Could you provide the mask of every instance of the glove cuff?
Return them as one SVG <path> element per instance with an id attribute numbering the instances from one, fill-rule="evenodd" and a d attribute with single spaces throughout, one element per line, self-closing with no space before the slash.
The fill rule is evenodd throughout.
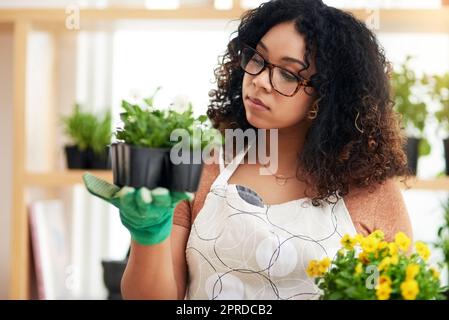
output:
<path id="1" fill-rule="evenodd" d="M 162 242 L 169 237 L 172 228 L 173 220 L 173 214 L 169 214 L 167 218 L 162 221 L 158 224 L 150 226 L 140 229 L 130 229 L 131 238 L 136 242 L 142 245 L 152 245 L 157 244 Z"/>

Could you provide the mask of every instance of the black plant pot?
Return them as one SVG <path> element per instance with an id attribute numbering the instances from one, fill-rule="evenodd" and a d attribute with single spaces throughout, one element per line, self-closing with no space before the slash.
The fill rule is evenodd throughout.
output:
<path id="1" fill-rule="evenodd" d="M 67 162 L 67 167 L 70 169 L 87 169 L 88 167 L 88 154 L 87 150 L 81 150 L 76 146 L 66 146 L 65 149 L 66 158 Z"/>
<path id="2" fill-rule="evenodd" d="M 201 159 L 201 151 L 190 152 L 189 162 L 185 163 L 175 164 L 171 162 L 170 189 L 170 190 L 181 191 L 195 192 L 198 188 L 203 166 Z M 195 152 L 199 152 L 197 155 L 198 159 L 194 159 Z"/>
<path id="3" fill-rule="evenodd" d="M 449 138 L 447 138 L 443 140 L 444 149 L 445 159 L 445 171 L 446 175 L 449 175 Z"/>
<path id="4" fill-rule="evenodd" d="M 198 187 L 203 165 L 200 158 L 200 163 L 192 163 L 193 152 L 190 156 L 190 163 L 173 164 L 170 160 L 170 149 L 166 148 L 147 148 L 137 147 L 121 143 L 115 143 L 111 145 L 111 160 L 114 184 L 121 186 L 130 186 L 135 188 L 139 188 L 144 186 L 150 189 L 157 187 L 164 187 L 174 191 L 187 192 L 195 192 Z"/>
<path id="5" fill-rule="evenodd" d="M 150 189 L 157 187 L 168 187 L 170 170 L 169 161 L 169 149 L 161 148 L 146 148 L 138 147 L 121 143 L 115 143 L 111 145 L 111 160 L 114 184 L 121 186 L 129 186 L 139 188 L 144 186 Z"/>
<path id="6" fill-rule="evenodd" d="M 120 287 L 122 277 L 128 260 L 114 261 L 102 260 L 103 273 L 103 277 L 104 283 L 108 291 L 108 300 L 122 300 L 121 291 L 121 285 Z"/>
<path id="7" fill-rule="evenodd" d="M 416 175 L 417 171 L 418 157 L 419 145 L 420 139 L 417 138 L 407 137 L 406 152 L 407 157 L 408 167 L 410 171 L 413 175 Z"/>
<path id="8" fill-rule="evenodd" d="M 87 168 L 92 169 L 97 169 L 104 170 L 111 169 L 110 154 L 110 148 L 108 147 L 107 146 L 102 154 L 98 154 L 94 152 L 94 151 L 90 149 L 86 150 L 87 156 Z"/>

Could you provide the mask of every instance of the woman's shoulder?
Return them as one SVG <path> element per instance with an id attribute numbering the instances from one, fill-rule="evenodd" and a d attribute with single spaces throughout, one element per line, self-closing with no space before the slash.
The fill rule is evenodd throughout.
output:
<path id="1" fill-rule="evenodd" d="M 350 189 L 348 194 L 344 198 L 345 203 L 354 224 L 358 232 L 366 235 L 378 229 L 383 231 L 387 240 L 392 240 L 397 232 L 402 231 L 412 238 L 412 229 L 408 213 L 400 187 L 397 179 L 390 178 L 385 181 L 370 187 Z"/>

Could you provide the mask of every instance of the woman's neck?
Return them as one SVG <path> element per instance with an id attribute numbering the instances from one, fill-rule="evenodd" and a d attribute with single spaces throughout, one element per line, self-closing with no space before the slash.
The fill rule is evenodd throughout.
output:
<path id="1" fill-rule="evenodd" d="M 277 172 L 281 174 L 289 175 L 295 172 L 298 166 L 298 158 L 302 151 L 308 127 L 303 124 L 298 124 L 298 125 L 291 127 L 280 129 L 277 130 L 277 134 L 269 130 L 266 131 L 266 153 L 270 159 L 277 161 Z"/>

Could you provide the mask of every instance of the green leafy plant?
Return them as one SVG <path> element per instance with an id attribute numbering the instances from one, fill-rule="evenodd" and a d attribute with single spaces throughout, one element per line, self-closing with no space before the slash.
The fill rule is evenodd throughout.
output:
<path id="1" fill-rule="evenodd" d="M 87 112 L 82 112 L 80 104 L 75 104 L 74 109 L 72 114 L 66 117 L 62 117 L 65 132 L 76 146 L 81 150 L 92 149 L 95 153 L 100 154 L 104 153 L 105 147 L 109 144 L 112 133 L 111 126 L 111 114 L 108 110 L 103 117 L 96 116 L 95 114 Z"/>
<path id="2" fill-rule="evenodd" d="M 171 141 L 170 136 L 175 129 L 186 129 L 190 137 L 189 142 L 192 148 L 204 148 L 210 141 L 213 137 L 213 130 L 207 120 L 207 116 L 203 115 L 194 118 L 192 103 L 188 103 L 187 108 L 183 111 L 178 111 L 171 109 L 162 110 L 155 108 L 153 104 L 155 95 L 158 90 L 149 98 L 144 99 L 144 105 L 134 104 L 124 100 L 122 102 L 122 107 L 124 111 L 120 116 L 123 123 L 123 127 L 118 129 L 115 134 L 118 140 L 130 145 L 152 148 L 169 148 L 175 145 L 179 141 Z"/>
<path id="3" fill-rule="evenodd" d="M 422 85 L 421 78 L 420 80 L 410 66 L 411 56 L 407 56 L 406 60 L 395 70 L 393 71 L 391 81 L 396 111 L 401 114 L 403 123 L 408 136 L 414 136 L 420 139 L 419 150 L 419 155 L 424 156 L 430 154 L 431 150 L 431 147 L 428 141 L 423 136 L 426 120 L 428 116 L 428 111 L 422 97 L 414 92 Z"/>
<path id="4" fill-rule="evenodd" d="M 423 84 L 429 86 L 429 90 L 431 98 L 438 104 L 439 108 L 435 113 L 435 117 L 437 121 L 439 129 L 443 132 L 447 137 L 449 133 L 449 73 L 445 73 L 447 74 L 439 75 L 427 76 L 423 78 Z"/>
<path id="5" fill-rule="evenodd" d="M 437 239 L 436 243 L 434 244 L 435 248 L 441 250 L 444 259 L 443 263 L 449 272 L 449 198 L 442 206 L 444 213 L 444 221 L 442 225 L 438 228 Z M 449 286 L 446 290 L 446 293 L 449 299 Z M 449 283 L 449 274 L 448 276 L 448 285 Z"/>
<path id="6" fill-rule="evenodd" d="M 348 235 L 344 235 L 341 240 L 342 248 L 332 262 L 328 257 L 320 261 L 312 260 L 307 269 L 308 275 L 315 278 L 315 283 L 322 290 L 321 300 L 355 299 L 360 300 L 417 300 L 443 299 L 442 290 L 439 279 L 440 275 L 438 270 L 428 265 L 427 261 L 431 253 L 427 245 L 423 242 L 419 241 L 415 243 L 415 252 L 408 254 L 411 241 L 402 231 L 396 234 L 394 242 L 388 242 L 384 240 L 384 235 L 382 231 L 378 230 L 365 237 L 358 235 L 352 237 Z"/>

